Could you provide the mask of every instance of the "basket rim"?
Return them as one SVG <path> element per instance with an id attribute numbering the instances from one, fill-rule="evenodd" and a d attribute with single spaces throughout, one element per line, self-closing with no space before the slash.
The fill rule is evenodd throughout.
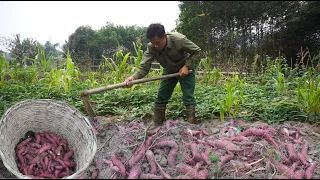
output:
<path id="1" fill-rule="evenodd" d="M 84 118 L 80 118 L 83 120 L 91 127 L 89 130 L 93 138 L 93 149 L 92 154 L 88 157 L 89 161 L 83 165 L 83 167 L 79 169 L 71 175 L 61 178 L 59 179 L 72 179 L 76 177 L 79 177 L 90 165 L 94 159 L 95 156 L 97 151 L 97 138 L 93 130 L 93 129 L 92 125 L 87 117 L 79 110 L 72 105 L 69 104 L 65 102 L 53 99 L 27 99 L 16 103 L 6 110 L 6 111 L 2 116 L 0 120 L 0 132 L 5 124 L 5 119 L 10 112 L 16 108 L 18 108 L 23 104 L 25 104 L 35 102 L 51 102 L 65 106 L 73 110 Z M 0 148 L 0 157 L 4 165 L 7 169 L 8 170 L 20 179 L 32 179 L 30 176 L 24 175 L 19 171 L 15 170 L 9 165 L 7 163 L 8 159 L 6 158 L 5 158 L 4 154 Z"/>

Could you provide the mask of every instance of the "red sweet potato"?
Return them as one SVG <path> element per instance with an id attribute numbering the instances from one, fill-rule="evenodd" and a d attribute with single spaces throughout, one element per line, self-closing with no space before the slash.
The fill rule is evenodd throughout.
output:
<path id="1" fill-rule="evenodd" d="M 298 166 L 300 162 L 298 161 L 296 161 L 292 164 L 291 169 L 293 171 L 295 171 Z"/>
<path id="2" fill-rule="evenodd" d="M 289 157 L 290 160 L 295 161 L 299 158 L 298 157 L 295 151 L 294 147 L 292 143 L 287 143 L 287 145 L 286 145 Z"/>
<path id="3" fill-rule="evenodd" d="M 236 136 L 235 132 L 233 128 L 229 128 L 228 130 L 230 138 L 231 137 L 235 137 Z"/>
<path id="4" fill-rule="evenodd" d="M 139 163 L 135 165 L 131 170 L 128 176 L 128 179 L 138 179 L 138 178 L 140 175 L 142 171 L 141 168 L 141 163 L 140 165 Z"/>
<path id="5" fill-rule="evenodd" d="M 29 145 L 34 148 L 40 149 L 41 147 L 40 143 L 33 142 L 32 141 Z M 40 137 L 40 136 L 39 135 L 39 137 Z"/>
<path id="6" fill-rule="evenodd" d="M 65 155 L 64 153 L 63 160 L 65 161 L 69 160 L 73 155 L 73 151 L 71 151 L 67 152 Z"/>
<path id="7" fill-rule="evenodd" d="M 158 127 L 152 130 L 147 132 L 148 135 L 150 136 L 155 134 L 160 131 L 160 129 L 163 127 Z"/>
<path id="8" fill-rule="evenodd" d="M 39 132 L 35 132 L 35 142 L 36 144 L 40 144 L 40 139 L 41 137 Z"/>
<path id="9" fill-rule="evenodd" d="M 142 179 L 164 179 L 162 178 L 164 177 L 160 176 L 153 174 L 141 174 L 140 177 Z"/>
<path id="10" fill-rule="evenodd" d="M 64 146 L 60 145 L 55 149 L 54 153 L 58 156 L 60 156 L 63 149 L 63 147 Z"/>
<path id="11" fill-rule="evenodd" d="M 50 143 L 51 141 L 51 146 L 58 146 L 57 142 L 47 133 L 44 133 L 45 139 L 46 137 L 48 141 L 49 140 Z"/>
<path id="12" fill-rule="evenodd" d="M 58 177 L 59 173 L 63 170 L 61 169 L 55 169 L 54 173 L 55 177 L 59 178 Z"/>
<path id="13" fill-rule="evenodd" d="M 208 140 L 206 141 L 212 146 L 227 150 L 228 151 L 241 151 L 241 148 L 233 143 L 227 140 L 218 140 L 214 141 Z"/>
<path id="14" fill-rule="evenodd" d="M 137 162 L 140 161 L 141 158 L 145 155 L 146 149 L 146 144 L 143 144 L 142 147 L 139 152 L 135 154 L 137 155 L 131 157 L 131 160 L 130 158 L 128 165 L 129 163 L 130 168 L 131 167 Z"/>
<path id="15" fill-rule="evenodd" d="M 33 159 L 28 163 L 30 164 L 34 164 L 38 162 L 49 153 L 45 152 L 41 154 L 39 154 Z"/>
<path id="16" fill-rule="evenodd" d="M 39 149 L 38 154 L 40 154 L 46 151 L 51 149 L 52 147 L 52 145 L 50 144 L 45 144 Z"/>
<path id="17" fill-rule="evenodd" d="M 295 171 L 294 175 L 294 179 L 303 179 L 305 175 L 305 171 L 301 169 L 302 170 L 299 170 Z"/>
<path id="18" fill-rule="evenodd" d="M 301 152 L 297 153 L 297 156 L 303 165 L 307 165 L 307 159 L 306 161 L 307 157 L 308 143 L 307 141 L 304 141 L 304 143 L 301 149 Z"/>
<path id="19" fill-rule="evenodd" d="M 193 159 L 196 161 L 201 161 L 202 159 L 201 155 L 198 149 L 197 144 L 193 143 L 190 144 L 190 148 L 192 155 Z"/>
<path id="20" fill-rule="evenodd" d="M 229 153 L 225 155 L 220 158 L 221 162 L 220 162 L 217 164 L 221 167 L 222 166 L 231 160 L 234 156 L 235 155 L 231 152 L 227 152 Z"/>
<path id="21" fill-rule="evenodd" d="M 209 171 L 206 169 L 202 169 L 204 170 L 200 170 L 198 173 L 198 178 L 201 179 L 207 179 L 209 175 Z"/>
<path id="22" fill-rule="evenodd" d="M 24 140 L 19 144 L 15 147 L 18 149 L 22 149 L 21 148 L 26 146 L 32 139 L 30 136 L 29 138 L 28 138 Z"/>
<path id="23" fill-rule="evenodd" d="M 122 176 L 122 178 L 126 178 L 126 170 L 123 164 L 116 156 L 115 152 L 112 152 L 111 157 L 113 164 L 119 168 L 120 170 L 120 172 Z"/>
<path id="24" fill-rule="evenodd" d="M 279 147 L 272 137 L 267 133 L 264 133 L 263 136 L 269 144 L 270 144 L 276 148 L 274 149 L 277 149 L 278 151 Z"/>
<path id="25" fill-rule="evenodd" d="M 157 145 L 156 143 L 155 147 L 171 147 L 171 149 L 168 155 L 168 164 L 173 167 L 175 163 L 175 159 L 177 154 L 178 148 L 178 146 L 176 142 L 171 140 L 164 140 L 160 141 Z"/>
<path id="26" fill-rule="evenodd" d="M 151 171 L 150 172 L 151 174 L 155 174 L 157 171 L 157 167 L 155 161 L 154 155 L 152 151 L 151 150 L 147 150 L 146 155 L 146 157 L 151 167 Z"/>
<path id="27" fill-rule="evenodd" d="M 69 175 L 69 172 L 67 171 L 61 171 L 58 175 L 57 177 L 60 178 L 64 177 Z"/>
<path id="28" fill-rule="evenodd" d="M 38 177 L 49 178 L 56 178 L 55 175 L 51 174 L 47 174 L 43 173 L 38 175 L 40 176 Z"/>
<path id="29" fill-rule="evenodd" d="M 203 164 L 204 162 L 205 161 L 200 161 L 199 163 L 198 161 L 194 167 L 195 171 L 197 172 Z"/>
<path id="30" fill-rule="evenodd" d="M 172 167 L 174 167 L 176 160 L 178 149 L 178 148 L 174 146 L 175 147 L 172 147 L 168 155 L 168 164 Z"/>
<path id="31" fill-rule="evenodd" d="M 248 165 L 249 164 L 241 161 L 235 160 L 230 160 L 230 162 L 233 166 L 234 168 L 241 169 L 246 169 L 244 170 L 249 169 L 250 169 L 250 166 Z"/>
<path id="32" fill-rule="evenodd" d="M 233 137 L 232 136 L 231 141 L 235 141 L 239 142 L 248 141 L 248 138 L 244 136 L 235 136 L 237 137 Z"/>
<path id="33" fill-rule="evenodd" d="M 70 173 L 70 169 L 69 171 L 68 165 L 67 167 L 66 165 L 62 160 L 58 159 L 55 160 L 58 161 L 63 167 L 66 171 L 67 173 L 67 177 Z"/>
<path id="34" fill-rule="evenodd" d="M 211 163 L 209 159 L 208 155 L 203 152 L 200 153 L 200 154 L 202 158 L 207 165 L 210 165 Z"/>
<path id="35" fill-rule="evenodd" d="M 199 178 L 199 176 L 195 169 L 188 165 L 186 164 L 180 163 L 176 166 L 177 168 L 181 173 L 186 174 L 192 178 Z"/>
<path id="36" fill-rule="evenodd" d="M 239 136 L 260 136 L 267 132 L 266 130 L 253 128 L 250 128 L 240 133 Z"/>
<path id="37" fill-rule="evenodd" d="M 293 178 L 294 176 L 294 172 L 289 168 L 285 165 L 279 162 L 272 158 L 270 158 L 270 161 L 274 164 L 276 168 L 280 175 L 281 174 L 286 173 L 283 175 L 290 177 L 288 178 Z"/>
<path id="38" fill-rule="evenodd" d="M 297 128 L 297 132 L 301 135 L 306 136 L 307 134 L 302 131 L 301 128 Z"/>
<path id="39" fill-rule="evenodd" d="M 318 162 L 315 162 L 311 163 L 309 167 L 306 169 L 305 176 L 306 179 L 311 179 L 313 175 L 312 176 L 314 169 L 315 171 L 316 165 L 317 167 Z"/>

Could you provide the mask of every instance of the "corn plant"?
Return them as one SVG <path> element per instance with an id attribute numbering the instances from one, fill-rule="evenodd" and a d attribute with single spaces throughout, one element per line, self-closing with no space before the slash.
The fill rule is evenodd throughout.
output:
<path id="1" fill-rule="evenodd" d="M 97 73 L 93 72 L 87 72 L 88 79 L 84 82 L 88 85 L 89 88 L 95 88 L 98 84 L 97 79 L 95 79 L 95 74 Z"/>
<path id="2" fill-rule="evenodd" d="M 309 69 L 306 73 L 303 78 L 301 78 L 302 83 L 299 84 L 297 88 L 297 97 L 299 106 L 307 113 L 307 116 L 306 121 L 310 121 L 310 116 L 313 112 L 315 121 L 318 117 L 320 110 L 320 75 L 319 75 L 315 77 L 314 76 L 311 69 Z"/>
<path id="3" fill-rule="evenodd" d="M 119 65 L 117 65 L 115 61 L 111 58 L 106 58 L 104 55 L 103 57 L 107 66 L 111 71 L 112 75 L 115 75 L 114 83 L 118 83 L 123 80 L 122 78 L 124 73 L 126 72 L 127 65 L 127 61 L 129 57 L 130 53 L 131 52 L 127 53 L 124 57 L 121 51 L 119 51 L 115 54 L 119 62 L 120 58 L 122 58 Z"/>
<path id="4" fill-rule="evenodd" d="M 142 44 L 140 41 L 137 41 L 135 44 L 133 41 L 133 44 L 137 57 L 134 57 L 134 60 L 135 68 L 139 68 L 140 66 L 141 60 L 143 55 Z M 138 46 L 138 50 L 137 48 Z"/>
<path id="5" fill-rule="evenodd" d="M 49 81 L 49 88 L 53 88 L 54 87 L 58 89 L 61 89 L 59 88 L 63 87 L 63 81 L 62 77 L 63 73 L 63 70 L 61 69 L 52 68 L 50 72 L 45 72 L 45 75 Z M 40 81 L 44 80 L 45 79 L 40 79 Z"/>
<path id="6" fill-rule="evenodd" d="M 213 83 L 216 84 L 222 79 L 223 75 L 221 72 L 222 71 L 218 68 L 214 67 L 212 71 L 213 77 Z"/>
<path id="7" fill-rule="evenodd" d="M 272 65 L 268 64 L 269 66 L 269 67 L 266 72 L 266 76 L 271 78 L 268 83 L 272 83 L 273 87 L 275 88 L 278 95 L 279 96 L 283 95 L 287 85 L 286 86 L 285 74 L 289 73 L 288 72 L 288 68 L 284 58 L 276 58 L 273 64 Z M 268 63 L 270 63 L 269 61 Z"/>
<path id="8" fill-rule="evenodd" d="M 228 116 L 235 117 L 236 115 L 236 113 L 239 109 L 239 103 L 240 101 L 238 96 L 239 94 L 239 90 L 236 89 L 236 87 L 231 87 L 233 86 L 229 83 L 226 83 L 225 86 L 226 93 L 222 95 L 223 100 L 221 105 L 221 102 L 220 105 L 220 116 L 223 120 L 225 112 Z"/>
<path id="9" fill-rule="evenodd" d="M 52 68 L 50 72 L 45 72 L 45 76 L 49 79 L 50 83 L 49 84 L 49 88 L 55 87 L 56 89 L 64 88 L 65 92 L 69 92 L 72 88 L 73 79 L 74 80 L 78 79 L 80 73 L 77 67 L 76 68 L 74 64 L 72 61 L 70 53 L 68 51 L 67 55 L 65 68 L 61 69 Z"/>
<path id="10" fill-rule="evenodd" d="M 38 54 L 40 62 L 41 65 L 44 71 L 44 72 L 48 72 L 49 68 L 49 61 L 47 61 L 45 51 L 43 50 L 38 49 Z"/>
<path id="11" fill-rule="evenodd" d="M 31 66 L 26 66 L 26 63 L 20 75 L 21 77 L 22 80 L 23 78 L 24 83 L 29 83 L 33 84 L 37 82 L 38 81 L 38 77 L 39 73 L 38 72 L 38 68 L 35 60 L 34 60 L 30 58 L 27 59 L 33 62 Z"/>
<path id="12" fill-rule="evenodd" d="M 4 53 L 0 55 L 0 87 L 2 86 L 5 80 L 5 76 L 8 74 L 9 70 L 9 63 L 5 57 L 5 54 Z"/>
<path id="13" fill-rule="evenodd" d="M 203 82 L 206 84 L 204 85 L 208 85 L 208 84 L 211 80 L 212 73 L 210 67 L 211 69 L 211 62 L 209 58 L 207 57 L 201 59 L 199 64 L 201 65 L 199 66 L 203 68 Z"/>

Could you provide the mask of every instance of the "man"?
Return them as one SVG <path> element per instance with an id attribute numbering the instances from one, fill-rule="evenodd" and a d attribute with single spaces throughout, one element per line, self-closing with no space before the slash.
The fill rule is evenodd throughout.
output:
<path id="1" fill-rule="evenodd" d="M 182 34 L 175 32 L 165 33 L 165 29 L 163 25 L 156 23 L 154 24 L 150 24 L 147 29 L 146 36 L 150 41 L 147 46 L 147 49 L 144 53 L 141 62 L 141 64 L 137 71 L 132 76 L 128 77 L 125 81 L 128 86 L 131 86 L 130 81 L 145 77 L 148 73 L 151 67 L 152 62 L 156 59 L 163 68 L 163 75 L 180 72 L 180 76 L 179 77 L 161 80 L 160 86 L 154 108 L 154 125 L 158 126 L 162 125 L 165 120 L 165 116 L 166 106 L 178 81 L 180 83 L 183 94 L 183 102 L 186 108 L 186 116 L 189 123 L 195 124 L 195 100 L 194 96 L 195 82 L 195 70 L 200 60 L 200 48 L 188 39 Z M 193 71 L 189 75 L 189 70 Z"/>

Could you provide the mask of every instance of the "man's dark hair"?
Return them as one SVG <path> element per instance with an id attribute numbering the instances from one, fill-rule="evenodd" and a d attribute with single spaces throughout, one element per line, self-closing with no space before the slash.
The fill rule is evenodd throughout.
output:
<path id="1" fill-rule="evenodd" d="M 165 29 L 163 25 L 158 23 L 153 23 L 152 25 L 151 23 L 147 29 L 146 35 L 149 40 L 154 37 L 156 36 L 157 37 L 161 38 L 163 37 L 165 33 Z"/>

